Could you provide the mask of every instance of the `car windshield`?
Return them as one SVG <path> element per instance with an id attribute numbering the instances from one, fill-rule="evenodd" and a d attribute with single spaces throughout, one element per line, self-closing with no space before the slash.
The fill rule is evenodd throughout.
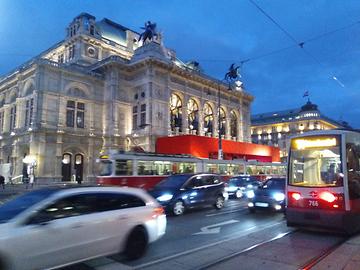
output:
<path id="1" fill-rule="evenodd" d="M 166 178 L 157 185 L 155 186 L 158 188 L 179 188 L 188 180 L 190 176 L 188 175 L 174 175 Z"/>
<path id="2" fill-rule="evenodd" d="M 14 199 L 7 202 L 0 206 L 0 223 L 5 223 L 24 211 L 43 200 L 49 197 L 49 196 L 57 191 L 56 189 L 41 189 L 43 190 L 38 190 L 27 193 L 26 193 L 15 198 Z"/>
<path id="3" fill-rule="evenodd" d="M 262 187 L 265 189 L 277 189 L 284 190 L 285 188 L 285 179 L 279 178 L 273 178 L 268 180 L 267 180 Z"/>

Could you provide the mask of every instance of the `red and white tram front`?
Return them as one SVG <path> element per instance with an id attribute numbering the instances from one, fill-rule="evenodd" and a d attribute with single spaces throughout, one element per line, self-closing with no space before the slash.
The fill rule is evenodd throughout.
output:
<path id="1" fill-rule="evenodd" d="M 305 136 L 296 137 L 291 140 L 288 163 L 287 196 L 287 200 L 286 217 L 288 226 L 312 226 L 338 230 L 348 232 L 352 232 L 357 231 L 360 227 L 360 176 L 357 182 L 359 189 L 357 196 L 356 193 L 352 175 L 356 175 L 360 171 L 359 166 L 359 159 L 356 155 L 358 151 L 356 147 L 355 141 L 360 142 L 360 138 L 359 134 L 355 132 L 337 131 L 318 131 Z"/>

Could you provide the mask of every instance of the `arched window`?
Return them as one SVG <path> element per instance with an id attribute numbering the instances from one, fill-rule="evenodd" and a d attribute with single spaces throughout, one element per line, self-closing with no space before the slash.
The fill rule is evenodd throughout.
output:
<path id="1" fill-rule="evenodd" d="M 187 104 L 188 122 L 188 127 L 190 131 L 191 134 L 196 134 L 198 133 L 199 121 L 199 107 L 197 103 L 194 99 L 189 99 L 188 103 Z M 196 132 L 191 132 L 194 131 Z"/>
<path id="2" fill-rule="evenodd" d="M 178 130 L 179 132 L 183 131 L 181 130 L 182 122 L 182 102 L 179 96 L 175 94 L 172 94 L 170 98 L 170 120 L 171 130 L 173 131 Z"/>
<path id="3" fill-rule="evenodd" d="M 220 108 L 220 133 L 221 135 L 225 135 L 226 129 L 226 116 L 225 112 L 223 108 Z"/>
<path id="4" fill-rule="evenodd" d="M 205 133 L 211 133 L 212 135 L 213 129 L 213 119 L 214 121 L 213 111 L 209 103 L 205 103 L 204 106 L 204 129 Z"/>
<path id="5" fill-rule="evenodd" d="M 236 111 L 231 111 L 230 116 L 230 133 L 231 137 L 235 137 L 236 139 L 237 135 L 237 116 L 235 112 Z"/>

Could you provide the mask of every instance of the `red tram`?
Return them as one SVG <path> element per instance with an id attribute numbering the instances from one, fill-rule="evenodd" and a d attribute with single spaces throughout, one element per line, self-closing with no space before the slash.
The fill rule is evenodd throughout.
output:
<path id="1" fill-rule="evenodd" d="M 96 180 L 98 184 L 118 185 L 125 186 L 140 187 L 146 189 L 150 189 L 159 182 L 170 174 L 183 173 L 197 173 L 202 172 L 217 173 L 223 175 L 226 179 L 234 175 L 253 175 L 259 178 L 259 180 L 264 180 L 269 177 L 284 176 L 286 171 L 286 164 L 280 163 L 276 163 L 236 160 L 225 160 L 205 159 L 197 158 L 186 155 L 170 155 L 150 153 L 129 153 L 110 150 L 108 154 L 100 156 L 98 160 L 99 168 L 99 175 Z"/>

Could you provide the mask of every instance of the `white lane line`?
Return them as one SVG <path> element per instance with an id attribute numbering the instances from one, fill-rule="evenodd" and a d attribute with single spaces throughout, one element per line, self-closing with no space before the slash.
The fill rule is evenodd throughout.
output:
<path id="1" fill-rule="evenodd" d="M 207 214 L 206 217 L 210 217 L 220 215 L 228 214 L 232 213 L 241 212 L 248 211 L 248 209 L 237 209 L 239 210 L 226 211 L 222 211 L 218 213 L 212 214 Z"/>
<path id="2" fill-rule="evenodd" d="M 236 236 L 227 238 L 219 241 L 196 248 L 182 252 L 166 257 L 146 263 L 134 266 L 133 265 L 133 269 L 139 269 L 153 265 L 159 263 L 175 258 L 179 257 L 198 251 L 230 241 L 235 239 L 240 238 L 246 235 L 248 235 L 249 231 L 259 232 L 260 231 L 276 226 L 280 224 L 285 223 L 285 221 L 281 221 L 273 224 L 268 225 L 263 227 L 255 226 L 248 228 L 242 231 L 242 233 Z"/>

